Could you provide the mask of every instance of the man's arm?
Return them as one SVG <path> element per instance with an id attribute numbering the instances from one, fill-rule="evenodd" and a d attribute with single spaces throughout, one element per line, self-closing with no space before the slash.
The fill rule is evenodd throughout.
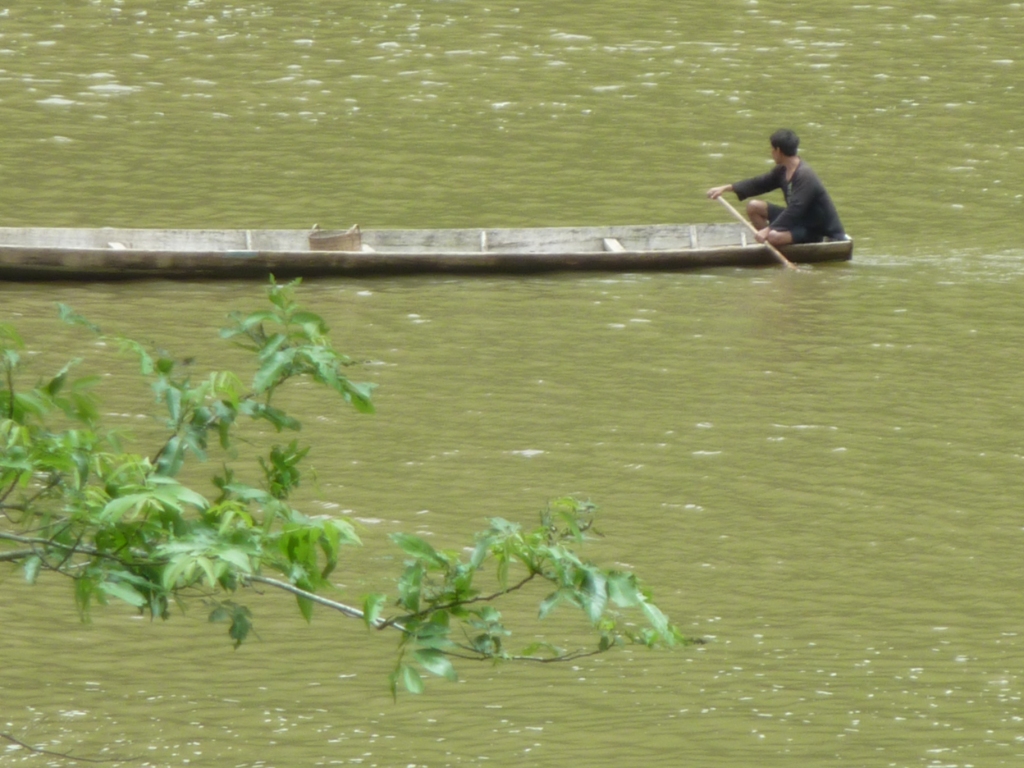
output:
<path id="1" fill-rule="evenodd" d="M 768 172 L 730 185 L 740 201 L 754 196 L 764 194 L 781 187 L 785 171 L 783 167 L 778 165 Z"/>
<path id="2" fill-rule="evenodd" d="M 726 192 L 734 192 L 740 201 L 756 195 L 760 195 L 781 187 L 782 176 L 780 170 L 784 171 L 781 166 L 776 166 L 773 170 L 761 175 L 730 184 L 714 187 L 708 190 L 707 196 L 712 199 L 716 199 Z"/>

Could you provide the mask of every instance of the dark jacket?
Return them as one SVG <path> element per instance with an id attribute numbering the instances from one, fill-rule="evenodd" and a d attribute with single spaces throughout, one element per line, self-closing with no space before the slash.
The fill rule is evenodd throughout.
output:
<path id="1" fill-rule="evenodd" d="M 786 167 L 778 164 L 766 174 L 734 183 L 733 188 L 740 200 L 756 195 L 760 195 L 776 189 L 782 189 L 787 208 L 770 224 L 773 229 L 781 231 L 792 231 L 795 239 L 797 232 L 803 229 L 807 241 L 819 241 L 826 237 L 836 240 L 845 238 L 845 232 L 834 205 L 823 184 L 807 163 L 801 161 L 791 179 L 786 182 Z"/>

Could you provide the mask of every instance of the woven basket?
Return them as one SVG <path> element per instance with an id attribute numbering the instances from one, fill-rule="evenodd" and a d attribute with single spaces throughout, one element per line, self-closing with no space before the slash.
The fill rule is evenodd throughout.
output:
<path id="1" fill-rule="evenodd" d="M 309 233 L 309 244 L 310 250 L 319 251 L 359 251 L 361 247 L 361 235 L 358 224 L 345 231 L 323 231 L 317 226 Z"/>

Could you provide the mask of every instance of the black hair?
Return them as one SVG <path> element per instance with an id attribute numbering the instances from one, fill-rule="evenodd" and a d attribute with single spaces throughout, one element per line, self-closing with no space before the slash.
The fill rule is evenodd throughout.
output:
<path id="1" fill-rule="evenodd" d="M 797 155 L 799 144 L 799 138 L 792 130 L 786 129 L 780 129 L 771 135 L 770 140 L 772 147 L 778 149 L 786 156 L 791 157 Z"/>

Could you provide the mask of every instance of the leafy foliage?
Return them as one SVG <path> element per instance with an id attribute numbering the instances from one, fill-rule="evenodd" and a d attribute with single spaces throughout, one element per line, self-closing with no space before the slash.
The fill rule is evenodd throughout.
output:
<path id="1" fill-rule="evenodd" d="M 361 413 L 373 413 L 372 385 L 354 382 L 344 373 L 354 362 L 332 349 L 324 319 L 296 305 L 295 284 L 269 284 L 270 309 L 234 316 L 221 336 L 253 354 L 254 370 L 248 385 L 233 371 L 216 371 L 193 379 L 192 368 L 126 337 L 108 337 L 138 362 L 140 374 L 150 381 L 166 434 L 150 456 L 125 452 L 117 433 L 101 431 L 95 377 L 72 378 L 77 359 L 31 388 L 19 385 L 25 343 L 13 327 L 0 324 L 0 559 L 19 566 L 30 583 L 47 571 L 70 578 L 77 608 L 86 620 L 93 606 L 118 599 L 155 618 L 169 619 L 171 606 L 199 596 L 211 607 L 210 622 L 228 622 L 230 638 L 238 647 L 252 632 L 253 612 L 239 600 L 254 584 L 294 594 L 301 615 L 310 621 L 315 605 L 327 606 L 376 630 L 398 631 L 399 657 L 390 679 L 392 690 L 422 691 L 424 673 L 455 680 L 453 659 L 557 661 L 599 653 L 629 643 L 654 646 L 690 642 L 666 619 L 633 573 L 601 568 L 581 558 L 577 550 L 594 526 L 594 505 L 572 498 L 555 499 L 541 514 L 539 527 L 527 530 L 505 519 L 493 519 L 465 553 L 439 550 L 420 537 L 399 532 L 390 538 L 406 557 L 393 596 L 370 594 L 356 607 L 325 597 L 345 547 L 361 544 L 353 526 L 343 518 L 306 515 L 290 503 L 310 447 L 294 439 L 254 458 L 262 480 L 255 485 L 239 481 L 230 462 L 212 481 L 212 492 L 204 494 L 178 481 L 185 463 L 206 461 L 212 439 L 232 457 L 237 448 L 234 430 L 241 419 L 267 423 L 277 432 L 301 430 L 298 419 L 271 404 L 277 390 L 304 377 L 331 390 Z M 599 637 L 595 648 L 570 651 L 539 643 L 514 652 L 509 647 L 511 632 L 495 604 L 529 586 L 543 589 L 537 614 L 541 620 L 561 604 L 578 608 Z M 60 317 L 102 337 L 101 330 L 65 306 Z M 626 609 L 640 616 L 639 625 L 624 619 Z"/>

